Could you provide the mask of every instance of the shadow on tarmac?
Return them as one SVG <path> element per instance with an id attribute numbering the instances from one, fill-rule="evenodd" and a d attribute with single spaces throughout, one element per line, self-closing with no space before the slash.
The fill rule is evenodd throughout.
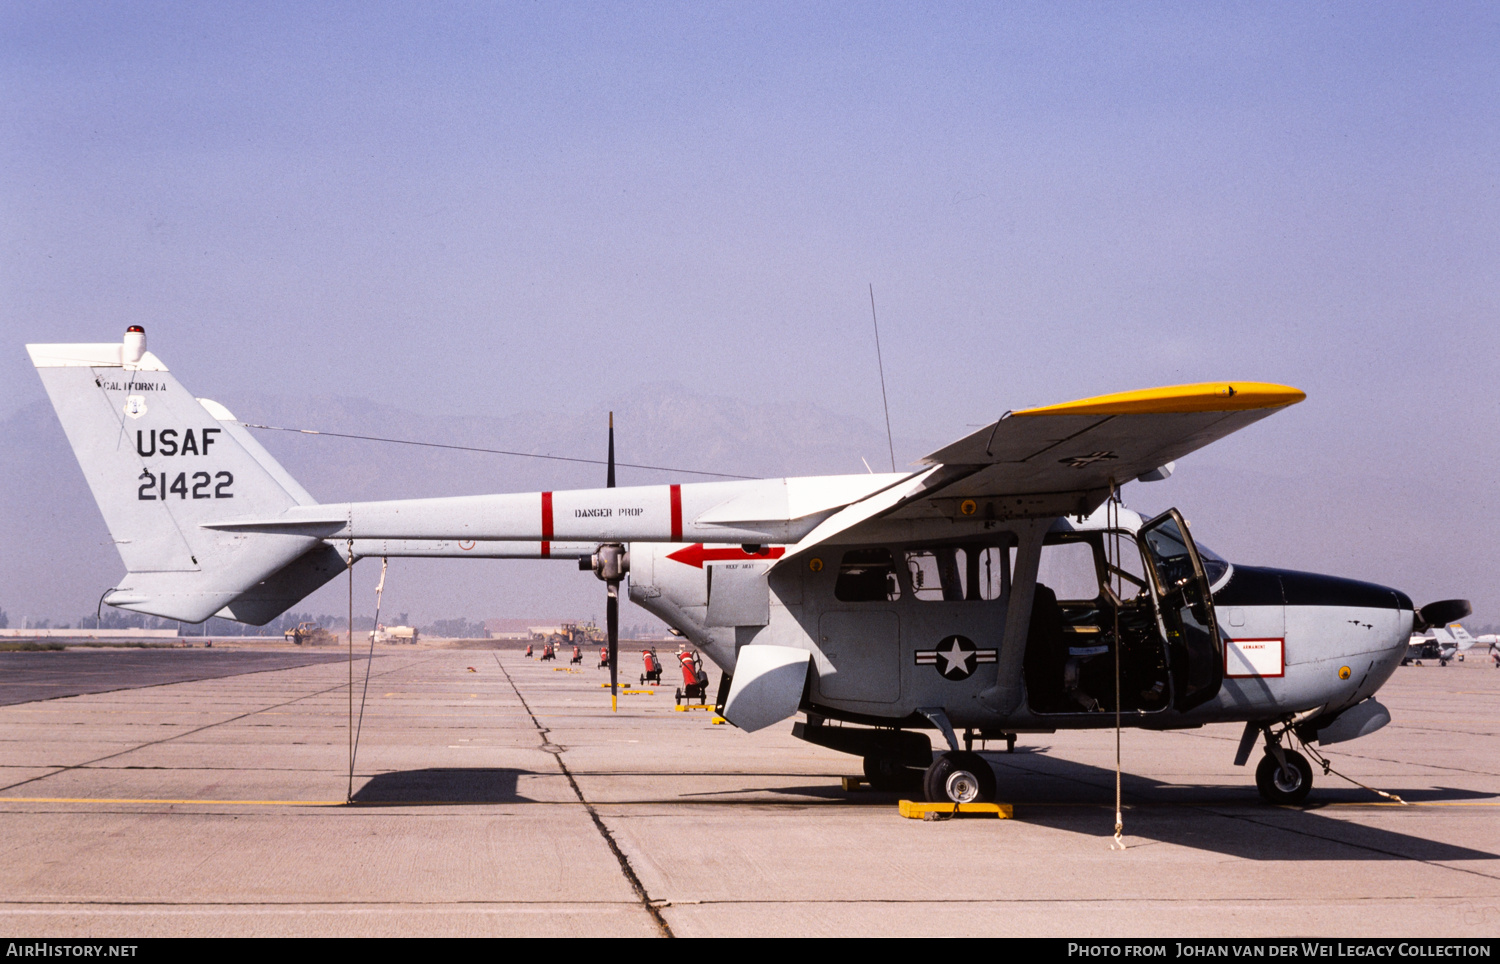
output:
<path id="1" fill-rule="evenodd" d="M 1134 846 L 1167 843 L 1250 860 L 1291 861 L 1353 860 L 1494 861 L 1500 855 L 1372 826 L 1318 812 L 1331 805 L 1373 805 L 1394 814 L 1407 811 L 1357 787 L 1318 785 L 1304 807 L 1276 807 L 1261 802 L 1250 771 L 1244 785 L 1171 784 L 1127 773 L 1122 776 L 1126 834 Z M 1114 770 L 1033 753 L 984 753 L 996 772 L 999 800 L 1016 805 L 1016 820 L 1104 839 L 1113 835 Z M 921 770 L 914 770 L 902 791 L 877 791 L 867 788 L 850 795 L 834 784 L 765 786 L 683 795 L 687 798 L 723 798 L 740 794 L 796 796 L 815 806 L 817 799 L 891 807 L 900 798 L 921 799 Z M 1460 802 L 1494 798 L 1493 794 L 1457 788 L 1436 787 L 1401 791 L 1408 803 Z"/>
<path id="2" fill-rule="evenodd" d="M 1319 811 L 1336 803 L 1375 803 L 1379 798 L 1357 788 L 1314 788 L 1312 803 L 1305 808 L 1268 806 L 1260 801 L 1252 782 L 1245 785 L 1176 785 L 1129 774 L 1123 777 L 1126 835 L 1136 847 L 1162 842 L 1255 861 L 1383 860 L 1466 861 L 1500 859 L 1500 855 L 1358 823 Z M 987 754 L 997 773 L 1000 800 L 1016 805 L 1016 820 L 1103 839 L 1112 836 L 1113 770 L 1035 754 Z M 531 802 L 516 791 L 521 770 L 488 768 L 434 768 L 377 774 L 352 797 L 356 805 L 477 805 Z M 678 797 L 683 803 L 705 802 L 742 793 L 796 796 L 810 803 L 851 800 L 836 784 L 798 785 L 684 794 Z M 1459 802 L 1493 795 L 1442 787 L 1402 792 L 1410 802 Z M 875 805 L 921 794 L 917 794 L 859 791 L 860 801 Z"/>
<path id="3" fill-rule="evenodd" d="M 450 805 L 500 804 L 531 801 L 517 793 L 518 775 L 525 772 L 511 769 L 449 768 L 431 768 L 419 770 L 390 772 L 375 775 L 354 794 L 352 802 L 358 804 Z"/>
<path id="4" fill-rule="evenodd" d="M 1382 798 L 1354 786 L 1315 785 L 1308 803 L 1302 807 L 1278 807 L 1262 803 L 1247 767 L 1246 785 L 1174 785 L 1127 773 L 1121 779 L 1127 836 L 1186 846 L 1249 860 L 1315 861 L 1322 860 L 1498 860 L 1500 855 L 1361 824 L 1318 812 L 1331 804 L 1382 804 Z M 1113 806 L 1114 770 L 1036 754 L 1020 761 L 1010 754 L 987 755 L 996 772 L 999 798 L 1017 805 L 1017 817 L 1031 823 L 1102 837 L 1113 835 L 1113 819 L 1101 820 L 1096 808 Z M 1492 798 L 1492 794 L 1453 788 L 1404 789 L 1400 795 L 1409 802 L 1454 802 Z M 1337 777 L 1317 775 L 1323 782 Z M 1390 806 L 1392 814 L 1404 809 Z"/>

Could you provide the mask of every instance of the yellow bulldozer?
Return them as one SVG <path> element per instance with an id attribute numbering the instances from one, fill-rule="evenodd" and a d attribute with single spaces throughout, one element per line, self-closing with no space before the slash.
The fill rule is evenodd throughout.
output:
<path id="1" fill-rule="evenodd" d="M 337 639 L 327 629 L 312 621 L 300 622 L 297 627 L 287 629 L 284 634 L 286 640 L 297 645 L 328 645 L 336 643 Z"/>

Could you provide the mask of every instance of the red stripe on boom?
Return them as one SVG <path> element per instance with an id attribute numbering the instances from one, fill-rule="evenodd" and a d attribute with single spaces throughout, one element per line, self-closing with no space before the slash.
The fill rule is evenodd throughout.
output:
<path id="1" fill-rule="evenodd" d="M 682 541 L 682 510 L 680 485 L 672 484 L 670 488 L 671 522 L 671 541 L 675 543 Z"/>
<path id="2" fill-rule="evenodd" d="M 550 544 L 553 534 L 553 492 L 541 492 L 541 525 L 542 539 L 540 551 L 541 557 L 546 558 L 550 557 Z"/>

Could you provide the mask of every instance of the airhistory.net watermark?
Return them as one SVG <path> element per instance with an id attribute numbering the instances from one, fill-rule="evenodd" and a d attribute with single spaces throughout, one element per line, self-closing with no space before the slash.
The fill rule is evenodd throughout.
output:
<path id="1" fill-rule="evenodd" d="M 7 942 L 5 957 L 58 957 L 81 958 L 104 957 L 135 957 L 138 944 L 86 944 L 67 942 L 32 941 L 34 942 Z"/>

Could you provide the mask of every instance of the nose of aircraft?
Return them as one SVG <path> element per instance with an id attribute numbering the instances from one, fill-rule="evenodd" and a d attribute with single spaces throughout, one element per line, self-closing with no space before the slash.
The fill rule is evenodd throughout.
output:
<path id="1" fill-rule="evenodd" d="M 1289 666 L 1323 667 L 1314 674 L 1321 680 L 1323 671 L 1339 674 L 1327 680 L 1347 698 L 1360 699 L 1374 691 L 1398 665 L 1417 617 L 1410 597 L 1402 591 L 1371 583 L 1322 574 L 1236 565 L 1230 580 L 1215 597 L 1216 607 L 1284 607 L 1285 657 Z"/>
<path id="2" fill-rule="evenodd" d="M 1410 597 L 1401 591 L 1367 582 L 1320 574 L 1281 570 L 1277 572 L 1287 606 L 1322 606 L 1358 609 L 1385 609 L 1412 612 L 1414 608 Z"/>

